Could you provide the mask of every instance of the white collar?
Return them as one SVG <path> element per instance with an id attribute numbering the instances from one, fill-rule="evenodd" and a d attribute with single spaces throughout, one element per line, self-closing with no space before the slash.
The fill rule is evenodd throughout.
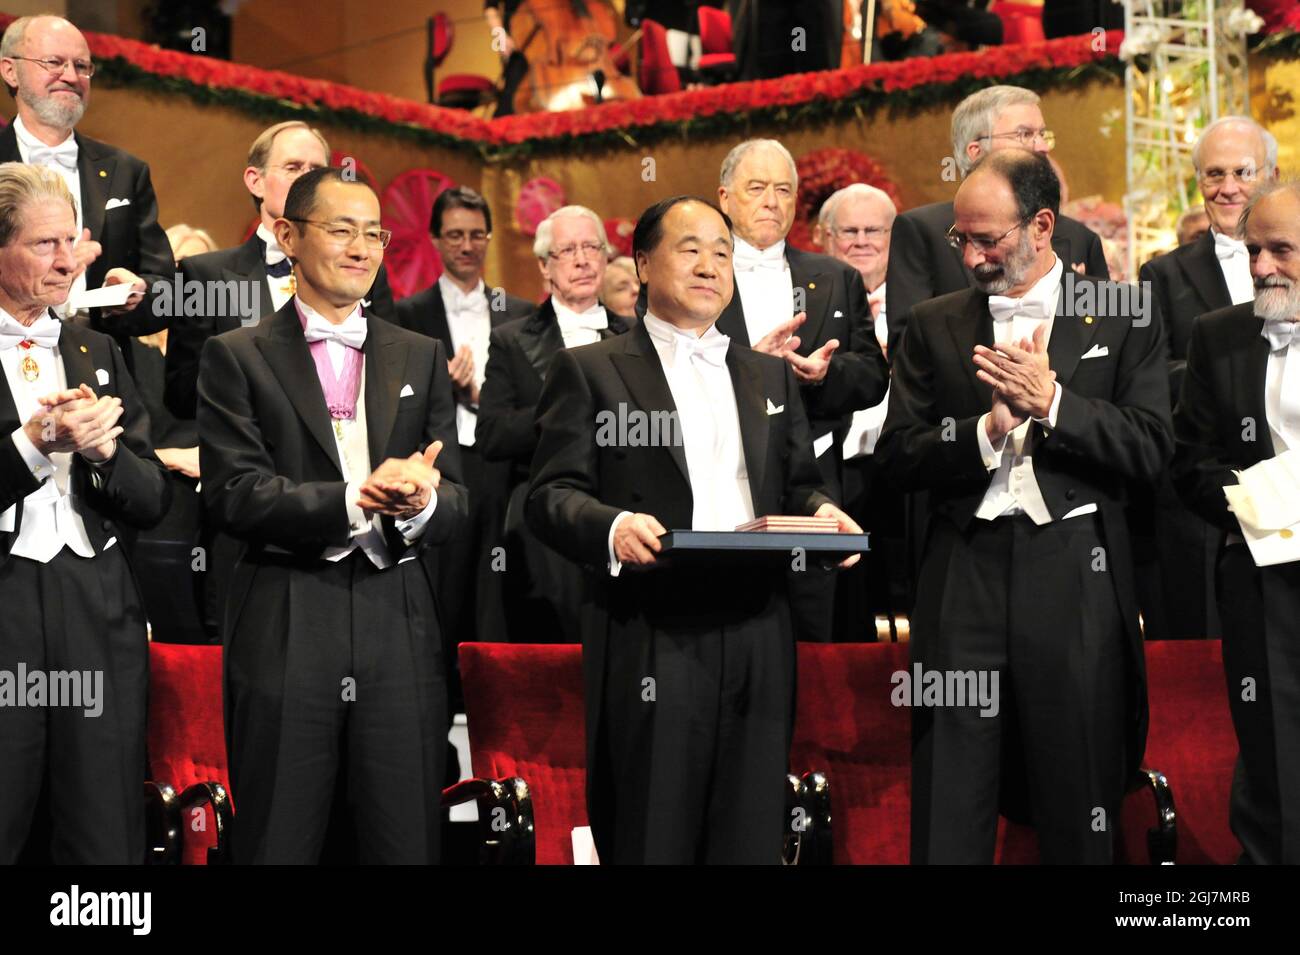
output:
<path id="1" fill-rule="evenodd" d="M 476 304 L 481 299 L 486 303 L 486 289 L 484 281 L 481 277 L 477 284 L 470 292 L 466 293 L 448 277 L 446 271 L 436 280 L 445 303 L 455 303 L 458 308 L 464 305 Z"/>
<path id="2" fill-rule="evenodd" d="M 17 140 L 27 150 L 36 149 L 56 149 L 63 146 L 71 140 L 75 141 L 75 131 L 69 131 L 68 136 L 59 143 L 52 146 L 48 146 L 32 134 L 24 124 L 20 115 L 16 115 L 12 123 Z"/>
<path id="3" fill-rule="evenodd" d="M 758 249 L 739 236 L 733 233 L 733 261 L 738 260 L 745 262 L 774 262 L 779 260 L 784 268 L 786 241 L 783 239 L 763 250 Z"/>
<path id="4" fill-rule="evenodd" d="M 598 302 L 583 312 L 579 313 L 568 307 L 552 296 L 551 305 L 558 319 L 563 323 L 573 323 L 580 320 L 595 319 L 607 319 L 606 312 L 603 305 Z"/>
<path id="5" fill-rule="evenodd" d="M 306 303 L 301 297 L 295 296 L 294 300 L 297 306 L 309 323 L 314 324 L 324 323 L 326 325 L 335 325 L 329 319 Z M 360 302 L 357 302 L 344 320 L 344 324 L 357 321 L 364 321 L 365 317 Z"/>

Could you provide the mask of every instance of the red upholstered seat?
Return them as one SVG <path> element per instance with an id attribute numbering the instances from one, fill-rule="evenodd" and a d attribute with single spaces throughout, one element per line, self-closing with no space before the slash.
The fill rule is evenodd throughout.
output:
<path id="1" fill-rule="evenodd" d="M 493 779 L 524 777 L 532 794 L 537 864 L 573 864 L 571 829 L 587 825 L 585 809 L 585 728 L 581 649 L 577 645 L 466 643 L 460 645 L 460 664 L 474 777 Z"/>
<path id="2" fill-rule="evenodd" d="M 440 98 L 451 94 L 466 93 L 494 93 L 496 88 L 494 83 L 488 78 L 483 76 L 470 74 L 454 74 L 441 79 L 438 88 Z"/>
<path id="3" fill-rule="evenodd" d="M 222 647 L 155 643 L 150 644 L 150 679 L 147 741 L 151 778 L 157 783 L 170 785 L 178 796 L 195 786 L 216 781 L 229 793 L 229 776 L 224 735 L 222 700 Z M 216 845 L 217 828 L 210 804 L 181 814 L 184 864 L 205 864 L 208 848 Z"/>
<path id="4" fill-rule="evenodd" d="M 701 74 L 719 79 L 728 79 L 737 66 L 732 41 L 732 19 L 726 11 L 712 7 L 700 6 L 698 10 L 698 17 L 702 52 L 698 66 Z"/>
<path id="5" fill-rule="evenodd" d="M 990 11 L 1003 21 L 1003 45 L 1042 42 L 1046 39 L 1042 23 L 1043 8 L 1041 4 L 1006 2 L 1001 1 L 991 4 Z"/>
<path id="6" fill-rule="evenodd" d="M 639 44 L 639 60 L 638 83 L 644 95 L 659 95 L 681 90 L 681 81 L 677 69 L 671 61 L 664 27 L 654 20 L 646 19 L 641 23 L 642 35 Z"/>

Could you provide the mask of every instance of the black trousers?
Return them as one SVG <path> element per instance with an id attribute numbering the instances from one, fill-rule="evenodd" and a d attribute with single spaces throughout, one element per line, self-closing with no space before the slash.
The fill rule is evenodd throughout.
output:
<path id="1" fill-rule="evenodd" d="M 424 566 L 414 559 L 380 572 L 357 550 L 340 562 L 298 566 L 263 555 L 257 564 L 237 569 L 234 598 L 246 591 L 226 647 L 225 700 L 233 802 L 237 811 L 231 848 L 235 863 L 314 864 L 321 856 L 337 781 L 346 795 L 362 863 L 428 864 L 438 862 L 441 793 L 448 725 L 445 681 L 435 604 Z"/>
<path id="2" fill-rule="evenodd" d="M 911 857 L 913 863 L 992 863 L 1000 803 L 1020 799 L 1003 789 L 1023 786 L 1043 863 L 1109 863 L 1125 785 L 1128 658 L 1125 629 L 1097 516 L 1083 516 L 1038 527 L 1024 515 L 990 522 L 975 519 L 964 535 L 947 518 L 934 518 L 921 574 L 912 629 L 912 663 L 927 671 L 984 671 L 998 676 L 997 714 L 984 717 L 978 705 L 920 706 L 913 710 Z"/>
<path id="3" fill-rule="evenodd" d="M 47 564 L 10 556 L 0 567 L 0 586 L 4 609 L 0 616 L 0 669 L 16 676 L 20 663 L 31 672 L 80 671 L 102 681 L 97 705 L 0 706 L 0 864 L 13 864 L 23 847 L 36 815 L 43 786 L 48 795 L 52 832 L 51 859 L 56 864 L 141 864 L 145 854 L 145 806 L 142 787 L 146 776 L 145 739 L 148 649 L 144 615 L 121 545 L 115 544 L 93 559 L 80 558 L 65 547 Z"/>
<path id="4" fill-rule="evenodd" d="M 747 620 L 720 624 L 637 620 L 609 635 L 597 764 L 590 768 L 593 833 L 602 864 L 779 864 L 785 812 L 785 784 L 794 710 L 795 652 L 783 599 L 772 596 L 765 611 Z"/>
<path id="5" fill-rule="evenodd" d="M 1224 634 L 1222 643 L 1229 704 L 1239 747 L 1230 798 L 1230 826 L 1244 849 L 1242 861 L 1258 864 L 1300 864 L 1300 646 L 1295 625 L 1300 611 L 1300 566 L 1295 563 L 1256 568 L 1245 545 L 1225 546 L 1218 564 L 1220 611 Z"/>

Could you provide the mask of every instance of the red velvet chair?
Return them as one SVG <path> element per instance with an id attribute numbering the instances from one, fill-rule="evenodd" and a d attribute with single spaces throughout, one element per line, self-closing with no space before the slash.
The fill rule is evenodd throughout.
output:
<path id="1" fill-rule="evenodd" d="M 494 100 L 497 93 L 495 84 L 488 77 L 472 74 L 455 74 L 449 75 L 436 84 L 436 101 L 434 95 L 436 70 L 450 53 L 454 40 L 454 22 L 447 13 L 438 13 L 429 18 L 427 25 L 428 34 L 425 67 L 425 81 L 428 101 L 445 107 L 471 110 Z"/>
<path id="2" fill-rule="evenodd" d="M 1001 19 L 1003 24 L 1003 45 L 1042 42 L 1046 39 L 1042 23 L 1043 7 L 1041 3 L 1007 2 L 1000 0 L 990 5 L 990 11 Z"/>
<path id="3" fill-rule="evenodd" d="M 639 56 L 638 83 L 642 93 L 646 95 L 659 95 L 681 91 L 682 86 L 680 76 L 670 57 L 665 28 L 654 20 L 644 19 L 641 24 L 642 33 L 638 48 Z"/>
<path id="4" fill-rule="evenodd" d="M 732 19 L 727 11 L 707 6 L 699 6 L 698 11 L 699 28 L 702 52 L 698 68 L 701 75 L 715 83 L 728 81 L 734 78 L 737 67 L 733 46 Z"/>
<path id="5" fill-rule="evenodd" d="M 230 797 L 222 705 L 222 649 L 218 646 L 155 643 L 150 643 L 150 682 L 147 741 L 151 778 L 150 791 L 157 807 L 167 814 L 169 834 L 163 842 L 155 840 L 156 861 L 190 864 L 219 863 L 226 860 L 229 825 L 234 811 Z"/>
<path id="6" fill-rule="evenodd" d="M 462 643 L 459 653 L 474 776 L 512 779 L 525 811 L 531 803 L 531 817 L 535 824 L 536 864 L 573 864 L 572 829 L 587 825 L 585 798 L 585 723 L 581 649 L 578 645 Z M 828 779 L 814 770 L 799 776 L 787 776 L 787 805 L 801 824 L 786 833 L 782 856 L 791 864 L 830 864 L 830 792 Z"/>
<path id="7" fill-rule="evenodd" d="M 221 647 L 150 643 L 151 678 L 147 735 L 151 781 L 145 784 L 149 805 L 150 861 L 158 863 L 213 864 L 228 862 L 228 834 L 234 819 L 224 735 Z M 490 863 L 531 861 L 533 852 L 531 811 L 522 779 L 466 779 L 443 791 L 440 802 L 443 808 L 476 799 L 483 840 L 481 860 Z"/>

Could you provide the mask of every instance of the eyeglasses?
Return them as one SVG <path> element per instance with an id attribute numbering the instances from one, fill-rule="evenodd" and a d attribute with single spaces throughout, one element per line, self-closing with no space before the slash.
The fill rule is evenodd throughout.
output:
<path id="1" fill-rule="evenodd" d="M 1207 185 L 1220 186 L 1231 176 L 1241 183 L 1250 183 L 1256 181 L 1258 177 L 1258 170 L 1254 163 L 1249 163 L 1234 170 L 1210 169 L 1200 173 L 1201 182 Z"/>
<path id="2" fill-rule="evenodd" d="M 891 228 L 873 227 L 863 228 L 850 227 L 846 228 L 835 228 L 830 231 L 838 238 L 847 240 L 852 243 L 858 242 L 860 238 L 874 242 L 878 241 L 885 235 L 889 234 L 892 230 Z"/>
<path id="3" fill-rule="evenodd" d="M 548 254 L 551 259 L 561 262 L 570 263 L 576 260 L 577 253 L 580 249 L 589 258 L 604 257 L 605 253 L 605 247 L 602 243 L 590 242 L 585 242 L 580 244 L 567 246 L 559 249 L 551 250 Z"/>
<path id="4" fill-rule="evenodd" d="M 368 247 L 381 250 L 387 248 L 393 233 L 386 229 L 371 229 L 361 230 L 341 222 L 326 222 L 297 218 L 285 217 L 289 221 L 317 225 L 324 230 L 332 243 L 345 247 L 352 245 L 359 236 L 363 236 Z"/>
<path id="5" fill-rule="evenodd" d="M 295 178 L 316 169 L 325 167 L 321 164 L 298 161 L 291 161 L 286 163 L 278 164 L 271 166 L 270 168 L 281 170 L 286 174 Z"/>
<path id="6" fill-rule="evenodd" d="M 52 75 L 57 76 L 62 75 L 70 61 L 78 77 L 89 78 L 95 74 L 96 64 L 89 60 L 79 60 L 71 61 L 65 59 L 52 57 L 46 58 L 35 58 L 19 56 L 11 56 L 7 59 L 22 60 L 35 63 L 39 65 Z"/>
<path id="7" fill-rule="evenodd" d="M 1021 127 L 1012 132 L 987 135 L 979 138 L 984 139 L 994 139 L 1001 138 L 1014 139 L 1025 148 L 1031 148 L 1036 140 L 1041 139 L 1049 151 L 1055 147 L 1056 137 L 1054 132 L 1046 128 L 1032 129 L 1025 127 Z"/>
<path id="8" fill-rule="evenodd" d="M 466 232 L 462 230 L 453 230 L 440 234 L 439 239 L 453 245 L 458 245 L 467 240 L 474 245 L 486 244 L 491 235 L 485 231 L 477 230 Z"/>
<path id="9" fill-rule="evenodd" d="M 1021 221 L 1014 225 L 1000 236 L 994 239 L 967 236 L 955 230 L 955 226 L 951 227 L 946 234 L 949 245 L 958 252 L 963 252 L 965 246 L 969 244 L 982 253 L 986 253 L 996 248 L 1005 238 L 1018 229 L 1023 227 L 1031 221 L 1031 217 Z"/>

